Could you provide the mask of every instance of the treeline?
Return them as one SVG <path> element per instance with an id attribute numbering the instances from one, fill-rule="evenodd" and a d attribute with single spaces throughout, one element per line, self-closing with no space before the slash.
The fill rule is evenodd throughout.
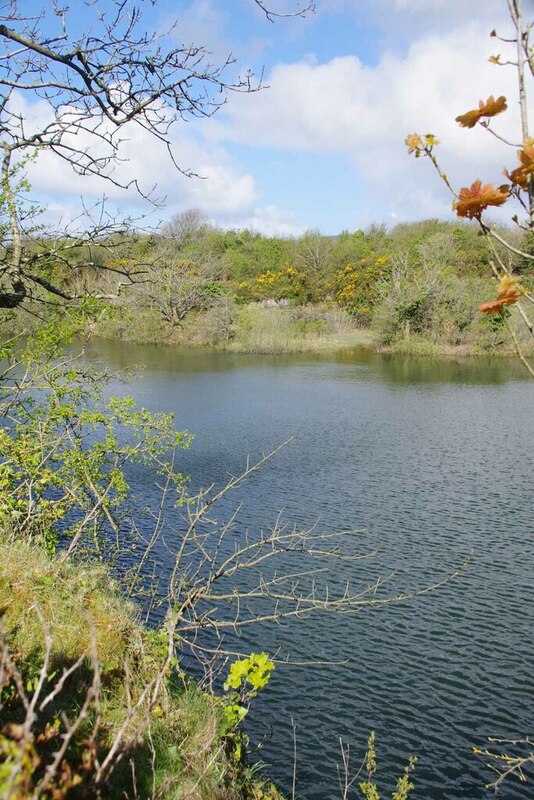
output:
<path id="1" fill-rule="evenodd" d="M 477 305 L 494 295 L 490 254 L 485 239 L 477 234 L 477 225 L 433 220 L 399 225 L 388 231 L 383 225 L 327 237 L 311 230 L 297 238 L 267 237 L 253 231 L 222 230 L 213 226 L 195 209 L 175 217 L 156 234 L 116 236 L 90 247 L 73 248 L 73 265 L 91 264 L 80 269 L 50 263 L 54 280 L 59 280 L 70 291 L 89 294 L 96 286 L 101 294 L 108 288 L 110 297 L 121 271 L 137 273 L 132 284 L 124 286 L 118 299 L 112 301 L 91 328 L 96 334 L 153 341 L 189 339 L 201 344 L 223 345 L 239 335 L 243 325 L 250 325 L 250 318 L 239 309 L 250 304 L 291 308 L 296 324 L 319 331 L 325 324 L 325 314 L 310 314 L 310 308 L 338 310 L 357 326 L 373 329 L 378 345 L 407 350 L 415 345 L 483 349 L 498 347 L 507 339 L 502 315 L 480 315 Z M 528 264 L 507 252 L 501 256 L 529 284 Z M 522 248 L 528 247 L 520 232 L 506 231 L 506 237 Z"/>

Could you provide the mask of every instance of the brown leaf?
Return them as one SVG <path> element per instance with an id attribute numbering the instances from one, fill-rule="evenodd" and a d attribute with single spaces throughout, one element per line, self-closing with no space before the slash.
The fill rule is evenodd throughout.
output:
<path id="1" fill-rule="evenodd" d="M 510 181 L 524 189 L 528 189 L 530 181 L 534 175 L 534 145 L 529 142 L 518 152 L 518 157 L 520 165 L 510 173 L 505 168 L 504 173 Z"/>
<path id="2" fill-rule="evenodd" d="M 498 288 L 498 295 L 496 300 L 491 301 L 487 301 L 479 305 L 479 311 L 483 313 L 502 313 L 505 306 L 514 304 L 525 294 L 524 290 L 518 283 L 515 277 L 507 275 L 501 281 Z"/>
<path id="3" fill-rule="evenodd" d="M 455 120 L 459 123 L 461 127 L 472 128 L 476 125 L 479 120 L 481 116 L 479 110 L 471 110 L 462 115 L 455 118 Z"/>
<path id="4" fill-rule="evenodd" d="M 480 116 L 488 117 L 492 117 L 507 110 L 507 102 L 505 97 L 503 96 L 498 97 L 496 101 L 492 95 L 486 100 L 485 104 L 481 99 L 479 102 L 479 110 Z"/>
<path id="5" fill-rule="evenodd" d="M 479 218 L 483 210 L 489 206 L 500 206 L 509 198 L 510 192 L 507 186 L 501 186 L 496 188 L 490 183 L 482 185 L 480 180 L 476 180 L 470 188 L 465 187 L 460 190 L 459 195 L 459 199 L 453 203 L 453 207 L 456 211 L 457 215 L 461 217 L 474 218 Z"/>
<path id="6" fill-rule="evenodd" d="M 510 181 L 510 182 L 519 186 L 524 189 L 528 189 L 528 177 L 525 171 L 522 167 L 518 167 L 510 173 L 505 169 L 503 171 L 506 176 Z"/>
<path id="7" fill-rule="evenodd" d="M 501 96 L 496 99 L 491 94 L 486 101 L 480 100 L 478 109 L 471 110 L 462 115 L 458 116 L 455 121 L 459 123 L 461 127 L 473 128 L 482 117 L 492 117 L 506 110 L 507 108 L 507 102 L 505 97 Z"/>
<path id="8" fill-rule="evenodd" d="M 518 157 L 522 168 L 527 175 L 534 175 L 534 145 L 526 146 L 522 150 L 518 151 Z"/>

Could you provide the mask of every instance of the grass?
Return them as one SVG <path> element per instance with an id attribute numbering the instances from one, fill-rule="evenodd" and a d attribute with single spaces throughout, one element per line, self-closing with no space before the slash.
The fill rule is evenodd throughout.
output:
<path id="1" fill-rule="evenodd" d="M 350 317 L 341 310 L 326 305 L 278 308 L 267 308 L 260 303 L 243 306 L 238 309 L 235 330 L 235 336 L 225 347 L 228 351 L 266 354 L 332 351 L 358 346 L 369 346 L 373 339 L 371 332 L 356 327 Z"/>
<path id="2" fill-rule="evenodd" d="M 236 307 L 231 338 L 225 341 L 210 342 L 211 332 L 207 330 L 208 312 L 191 312 L 181 325 L 173 328 L 163 321 L 154 310 L 139 309 L 134 320 L 130 318 L 128 309 L 92 324 L 87 329 L 87 335 L 108 339 L 128 341 L 135 343 L 154 343 L 177 347 L 189 347 L 236 352 L 266 354 L 332 351 L 359 346 L 372 346 L 374 337 L 371 331 L 356 327 L 350 316 L 340 309 L 329 304 L 320 304 L 313 306 L 268 308 L 258 302 Z"/>
<path id="3" fill-rule="evenodd" d="M 240 798 L 279 798 L 274 789 L 268 791 L 243 763 L 236 763 L 228 749 L 227 730 L 222 699 L 201 691 L 176 663 L 167 663 L 168 643 L 166 630 L 149 631 L 138 622 L 135 607 L 119 595 L 119 590 L 103 566 L 53 558 L 33 543 L 0 542 L 0 654 L 10 654 L 0 675 L 0 796 L 15 800 L 31 800 L 33 786 L 38 781 L 60 745 L 63 735 L 76 719 L 94 683 L 96 662 L 99 676 L 98 696 L 91 701 L 69 746 L 61 772 L 54 787 L 54 798 L 70 797 L 65 774 L 76 775 L 87 796 L 97 796 L 95 753 L 101 764 L 121 730 L 122 739 L 115 769 L 105 780 L 107 798 L 147 798 L 205 800 L 236 800 Z M 31 698 L 44 662 L 47 636 L 52 648 L 45 681 L 36 709 L 46 695 L 59 687 L 56 697 L 34 721 L 29 738 L 23 742 L 17 732 L 27 717 L 15 679 L 15 669 L 20 673 L 27 696 Z M 25 761 L 25 790 L 19 786 L 11 795 L 3 785 L 22 752 L 32 755 Z M 79 660 L 79 665 L 61 687 L 61 676 Z"/>

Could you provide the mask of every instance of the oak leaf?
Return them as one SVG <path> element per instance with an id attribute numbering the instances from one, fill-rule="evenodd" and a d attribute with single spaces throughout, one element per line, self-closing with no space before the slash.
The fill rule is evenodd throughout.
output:
<path id="1" fill-rule="evenodd" d="M 525 146 L 522 150 L 518 151 L 518 155 L 521 167 L 527 175 L 534 175 L 534 145 Z"/>
<path id="2" fill-rule="evenodd" d="M 462 115 L 455 118 L 455 121 L 459 123 L 461 127 L 472 128 L 477 124 L 481 116 L 478 110 L 471 110 Z"/>
<path id="3" fill-rule="evenodd" d="M 534 144 L 531 144 L 529 139 L 522 149 L 518 151 L 518 156 L 520 165 L 510 173 L 505 168 L 504 173 L 510 181 L 524 189 L 528 189 L 529 181 L 534 175 Z"/>
<path id="4" fill-rule="evenodd" d="M 510 193 L 509 189 L 506 185 L 495 188 L 491 183 L 482 184 L 480 180 L 476 180 L 470 188 L 464 187 L 459 191 L 459 199 L 453 203 L 453 208 L 459 217 L 475 218 L 479 218 L 483 210 L 489 206 L 499 206 L 508 200 Z"/>
<path id="5" fill-rule="evenodd" d="M 479 100 L 479 110 L 480 116 L 487 117 L 492 117 L 507 110 L 507 102 L 505 97 L 501 96 L 496 99 L 496 101 L 492 94 L 485 102 Z"/>
<path id="6" fill-rule="evenodd" d="M 424 137 L 424 142 L 427 147 L 432 147 L 436 146 L 440 143 L 438 139 L 432 134 L 426 134 Z"/>
<path id="7" fill-rule="evenodd" d="M 525 292 L 523 288 L 518 283 L 515 277 L 507 274 L 501 281 L 499 285 L 497 299 L 492 301 L 485 302 L 479 305 L 479 311 L 483 313 L 502 313 L 505 306 L 514 304 L 522 297 Z"/>
<path id="8" fill-rule="evenodd" d="M 507 102 L 505 97 L 501 96 L 496 99 L 491 94 L 486 101 L 480 100 L 478 109 L 471 110 L 462 115 L 458 116 L 455 121 L 459 123 L 461 127 L 473 128 L 482 117 L 492 117 L 506 110 L 507 108 Z"/>
<path id="9" fill-rule="evenodd" d="M 503 173 L 510 181 L 510 182 L 519 186 L 524 189 L 528 189 L 528 179 L 527 175 L 522 167 L 515 168 L 511 173 L 504 169 Z"/>

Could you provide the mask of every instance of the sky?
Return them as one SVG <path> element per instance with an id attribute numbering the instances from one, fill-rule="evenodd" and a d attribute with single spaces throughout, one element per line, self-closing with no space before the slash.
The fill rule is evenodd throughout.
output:
<path id="1" fill-rule="evenodd" d="M 408 132 L 433 133 L 441 141 L 436 154 L 455 187 L 469 185 L 478 178 L 499 185 L 503 183 L 502 168 L 516 166 L 516 152 L 482 129 L 462 130 L 454 119 L 491 95 L 508 97 L 509 111 L 494 120 L 494 129 L 507 138 L 518 142 L 518 108 L 515 70 L 488 63 L 489 55 L 507 55 L 505 45 L 489 35 L 493 28 L 504 35 L 512 34 L 505 0 L 317 0 L 315 14 L 269 22 L 252 0 L 159 0 L 153 5 L 145 3 L 142 23 L 147 29 L 168 30 L 172 25 L 171 44 L 200 44 L 212 51 L 214 64 L 233 54 L 238 69 L 263 74 L 264 90 L 251 94 L 230 93 L 225 105 L 211 118 L 178 123 L 171 134 L 176 162 L 203 177 L 188 179 L 172 168 L 167 152 L 139 128 L 132 127 L 123 146 L 123 174 L 135 174 L 146 190 L 156 183 L 158 197 L 166 197 L 166 205 L 150 216 L 153 225 L 191 207 L 200 208 L 212 223 L 228 228 L 252 228 L 269 235 L 298 235 L 313 228 L 330 235 L 383 223 L 390 229 L 398 223 L 432 217 L 452 219 L 451 196 L 427 160 L 407 156 L 404 140 Z M 105 192 L 121 210 L 146 210 L 134 193 L 99 185 L 97 180 L 77 178 L 51 156 L 43 156 L 31 167 L 30 182 L 49 215 L 67 219 L 82 195 L 86 202 Z M 298 0 L 267 0 L 272 10 L 294 10 Z M 40 114 L 37 103 L 20 100 L 27 117 Z M 534 19 L 534 0 L 524 0 L 525 15 Z"/>

